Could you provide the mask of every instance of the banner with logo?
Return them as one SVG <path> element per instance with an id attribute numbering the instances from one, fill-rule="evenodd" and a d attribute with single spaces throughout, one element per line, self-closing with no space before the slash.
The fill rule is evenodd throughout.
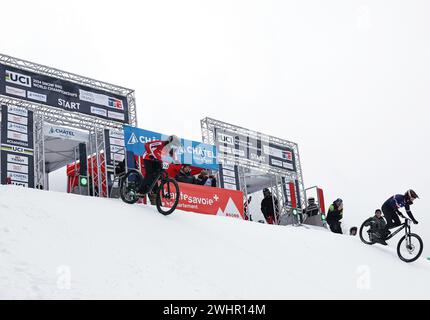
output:
<path id="1" fill-rule="evenodd" d="M 128 105 L 126 97 L 80 85 L 72 82 L 0 64 L 0 95 L 3 95 L 29 101 L 39 103 L 73 112 L 80 113 L 124 123 L 128 123 L 129 119 L 128 114 Z"/>
<path id="2" fill-rule="evenodd" d="M 1 165 L 1 175 L 0 179 L 2 184 L 6 184 L 9 178 L 12 184 L 18 185 L 26 187 L 34 188 L 34 156 L 33 151 L 34 147 L 33 136 L 33 112 L 23 108 L 12 106 L 7 106 L 3 105 L 1 109 L 1 149 L 0 153 Z"/>
<path id="3" fill-rule="evenodd" d="M 225 163 L 219 165 L 220 186 L 223 188 L 231 190 L 240 190 L 238 167 L 239 166 L 232 164 Z"/>
<path id="4" fill-rule="evenodd" d="M 209 187 L 183 183 L 179 183 L 180 193 L 180 200 L 176 209 L 197 213 L 221 216 L 234 217 L 232 218 L 244 219 L 243 196 L 242 192 L 234 190 L 228 190 L 219 188 Z M 163 205 L 169 207 L 169 202 L 164 202 Z"/>
<path id="5" fill-rule="evenodd" d="M 45 124 L 44 129 L 43 127 L 44 135 L 45 136 L 46 136 L 54 138 L 59 138 L 65 140 L 70 140 L 82 142 L 88 142 L 89 140 L 89 134 L 90 133 L 79 130 L 65 127 L 56 126 L 56 125 Z"/>
<path id="6" fill-rule="evenodd" d="M 191 140 L 181 139 L 181 146 L 177 149 L 176 154 L 180 163 L 213 170 L 218 170 L 216 146 L 214 146 Z M 169 135 L 154 132 L 126 125 L 124 125 L 124 138 L 126 150 L 132 152 L 137 155 L 144 155 L 145 151 L 145 143 L 156 140 L 167 140 Z M 174 160 L 167 155 L 166 155 L 164 160 L 170 162 Z"/>
<path id="7" fill-rule="evenodd" d="M 215 134 L 216 146 L 219 154 L 236 158 L 246 159 L 252 162 L 256 165 L 263 164 L 267 164 L 274 167 L 294 172 L 296 171 L 294 153 L 290 148 L 272 143 L 268 143 L 268 137 L 258 132 L 253 132 L 252 136 L 239 133 L 227 129 L 215 128 Z"/>
<path id="8" fill-rule="evenodd" d="M 105 129 L 104 133 L 106 153 L 106 161 L 108 166 L 112 166 L 115 162 L 116 163 L 123 161 L 125 156 L 124 137 L 124 131 L 122 130 Z"/>

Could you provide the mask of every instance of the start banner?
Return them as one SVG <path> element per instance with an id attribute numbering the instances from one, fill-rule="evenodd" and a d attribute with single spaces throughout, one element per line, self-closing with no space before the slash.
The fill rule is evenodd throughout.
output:
<path id="1" fill-rule="evenodd" d="M 231 190 L 183 183 L 179 183 L 180 193 L 180 200 L 176 209 L 197 213 L 221 216 L 234 217 L 232 218 L 244 219 L 243 194 L 241 191 Z M 163 204 L 167 206 L 169 204 Z"/>

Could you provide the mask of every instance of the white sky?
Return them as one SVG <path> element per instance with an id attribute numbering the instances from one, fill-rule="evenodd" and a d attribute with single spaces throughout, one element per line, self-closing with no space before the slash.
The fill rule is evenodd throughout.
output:
<path id="1" fill-rule="evenodd" d="M 137 98 L 139 127 L 166 133 L 174 133 L 192 139 L 201 139 L 200 119 L 208 116 L 299 143 L 306 186 L 318 185 L 326 189 L 327 203 L 340 196 L 345 200 L 345 224 L 358 224 L 392 194 L 403 192 L 410 187 L 416 189 L 422 199 L 414 207 L 417 219 L 423 222 L 415 230 L 430 241 L 430 216 L 429 188 L 430 176 L 429 127 L 430 80 L 429 1 L 348 1 L 344 0 L 256 1 L 223 0 L 177 1 L 7 1 L 2 0 L 0 7 L 3 30 L 0 42 L 0 52 L 57 68 L 135 89 Z"/>

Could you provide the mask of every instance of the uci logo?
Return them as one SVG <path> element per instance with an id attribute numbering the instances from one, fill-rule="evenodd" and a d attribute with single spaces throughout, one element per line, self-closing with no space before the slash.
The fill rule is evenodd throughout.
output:
<path id="1" fill-rule="evenodd" d="M 219 139 L 220 144 L 221 143 L 225 143 L 230 145 L 234 145 L 234 141 L 235 142 L 233 137 L 229 135 L 221 134 L 220 134 L 218 139 Z"/>
<path id="2" fill-rule="evenodd" d="M 31 77 L 29 76 L 14 72 L 7 70 L 6 69 L 6 74 L 5 78 L 6 82 L 12 83 L 27 87 L 31 87 Z"/>

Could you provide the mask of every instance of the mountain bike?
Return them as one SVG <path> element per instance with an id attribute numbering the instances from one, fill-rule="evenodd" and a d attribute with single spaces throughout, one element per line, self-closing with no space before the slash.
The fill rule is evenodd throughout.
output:
<path id="1" fill-rule="evenodd" d="M 400 225 L 398 229 L 388 235 L 384 240 L 388 240 L 392 238 L 397 234 L 403 230 L 405 231 L 405 235 L 399 240 L 397 247 L 397 254 L 401 260 L 408 263 L 413 262 L 418 259 L 421 255 L 423 250 L 423 242 L 420 236 L 411 232 L 411 228 L 412 220 L 405 217 L 405 222 Z M 369 223 L 372 218 L 369 218 L 361 225 L 359 234 L 361 241 L 366 244 L 372 245 L 378 242 L 375 239 L 373 230 L 371 230 L 371 224 Z M 369 228 L 366 230 L 367 226 Z"/>
<path id="2" fill-rule="evenodd" d="M 178 183 L 173 179 L 169 177 L 166 170 L 170 167 L 167 162 L 162 162 L 162 168 L 160 172 L 149 187 L 142 193 L 142 189 L 144 178 L 140 171 L 136 169 L 131 169 L 120 179 L 120 195 L 122 200 L 130 205 L 136 203 L 139 199 L 149 195 L 149 197 L 155 196 L 155 202 L 158 212 L 164 215 L 170 215 L 176 208 L 180 198 L 180 191 Z"/>

